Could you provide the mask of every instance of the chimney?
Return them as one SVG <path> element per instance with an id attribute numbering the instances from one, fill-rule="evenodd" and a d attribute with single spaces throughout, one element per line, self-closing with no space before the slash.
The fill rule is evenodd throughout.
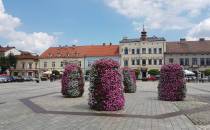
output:
<path id="1" fill-rule="evenodd" d="M 103 46 L 107 45 L 105 44 L 107 43 L 103 43 Z"/>
<path id="2" fill-rule="evenodd" d="M 199 41 L 201 41 L 201 42 L 206 40 L 204 39 L 206 38 L 200 38 Z"/>
<path id="3" fill-rule="evenodd" d="M 186 38 L 180 38 L 180 42 L 185 42 L 186 40 Z"/>

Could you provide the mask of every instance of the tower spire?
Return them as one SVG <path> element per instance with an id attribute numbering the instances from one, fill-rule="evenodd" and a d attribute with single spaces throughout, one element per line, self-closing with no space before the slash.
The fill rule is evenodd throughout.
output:
<path id="1" fill-rule="evenodd" d="M 143 29 L 141 33 L 141 39 L 142 41 L 146 41 L 147 39 L 147 32 L 145 31 L 145 27 L 143 23 Z"/>

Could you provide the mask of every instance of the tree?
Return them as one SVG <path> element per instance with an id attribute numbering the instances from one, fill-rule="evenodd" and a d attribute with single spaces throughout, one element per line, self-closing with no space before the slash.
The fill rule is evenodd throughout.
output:
<path id="1" fill-rule="evenodd" d="M 204 73 L 205 73 L 205 76 L 210 76 L 210 69 L 206 69 Z"/>
<path id="2" fill-rule="evenodd" d="M 10 56 L 4 57 L 6 56 L 0 57 L 0 65 L 2 69 L 2 73 L 3 72 L 8 69 L 12 67 L 15 68 L 16 67 L 17 59 L 13 54 L 8 55 Z"/>
<path id="3" fill-rule="evenodd" d="M 56 75 L 60 75 L 60 72 L 58 70 L 54 70 L 53 69 L 52 74 Z"/>
<path id="4" fill-rule="evenodd" d="M 155 76 L 160 74 L 160 71 L 157 69 L 152 69 L 148 71 L 148 74 Z"/>
<path id="5" fill-rule="evenodd" d="M 17 59 L 13 54 L 9 54 L 9 56 L 5 59 L 8 59 L 7 64 L 11 67 L 17 68 L 16 67 Z"/>

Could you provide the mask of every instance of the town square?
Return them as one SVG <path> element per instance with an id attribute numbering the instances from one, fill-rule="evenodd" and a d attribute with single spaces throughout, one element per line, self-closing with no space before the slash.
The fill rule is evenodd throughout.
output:
<path id="1" fill-rule="evenodd" d="M 209 14 L 210 0 L 176 0 L 172 1 L 152 0 L 88 0 L 84 1 L 80 0 L 75 1 L 27 0 L 18 1 L 0 0 L 0 130 L 210 130 L 210 19 Z"/>
<path id="2" fill-rule="evenodd" d="M 48 81 L 39 84 L 32 82 L 18 83 L 4 84 L 0 84 L 1 95 L 0 102 L 0 119 L 1 125 L 0 129 L 4 130 L 19 129 L 25 130 L 32 129 L 36 130 L 47 129 L 59 129 L 76 130 L 80 129 L 103 130 L 111 129 L 116 130 L 158 130 L 204 130 L 209 128 L 210 116 L 209 118 L 210 110 L 209 100 L 210 94 L 209 83 L 188 83 L 187 86 L 188 92 L 185 101 L 179 102 L 159 101 L 157 97 L 157 86 L 158 82 L 137 82 L 137 92 L 133 94 L 126 93 L 125 96 L 126 103 L 124 109 L 116 112 L 95 111 L 89 109 L 88 103 L 88 91 L 89 83 L 85 82 L 85 91 L 83 97 L 79 98 L 63 98 L 60 92 L 60 81 L 56 81 L 52 83 Z"/>

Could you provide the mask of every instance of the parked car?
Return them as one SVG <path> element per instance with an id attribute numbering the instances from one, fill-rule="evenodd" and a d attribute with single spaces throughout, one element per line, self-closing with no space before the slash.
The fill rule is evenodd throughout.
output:
<path id="1" fill-rule="evenodd" d="M 0 83 L 6 83 L 7 81 L 7 79 L 5 77 L 1 76 L 0 79 Z"/>
<path id="2" fill-rule="evenodd" d="M 33 78 L 29 76 L 25 76 L 27 77 L 23 77 L 24 81 L 33 81 Z"/>
<path id="3" fill-rule="evenodd" d="M 14 81 L 19 82 L 24 82 L 24 78 L 20 76 L 17 76 L 13 78 L 16 80 Z"/>
<path id="4" fill-rule="evenodd" d="M 45 76 L 41 76 L 41 81 L 47 81 L 48 79 L 49 78 Z"/>

